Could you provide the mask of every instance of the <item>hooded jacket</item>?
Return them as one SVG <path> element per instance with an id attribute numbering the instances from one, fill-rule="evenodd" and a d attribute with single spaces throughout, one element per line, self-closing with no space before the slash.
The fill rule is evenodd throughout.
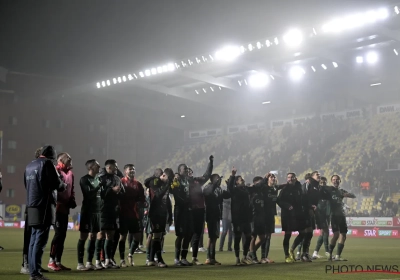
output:
<path id="1" fill-rule="evenodd" d="M 57 191 L 61 191 L 65 190 L 66 186 L 62 181 L 54 165 L 54 162 L 56 158 L 56 153 L 53 146 L 45 146 L 42 151 L 41 156 L 27 165 L 24 175 L 24 182 L 27 193 L 27 199 L 26 204 L 28 216 L 28 225 L 31 226 L 39 226 L 37 225 L 49 226 L 55 223 L 55 209 L 57 198 Z"/>

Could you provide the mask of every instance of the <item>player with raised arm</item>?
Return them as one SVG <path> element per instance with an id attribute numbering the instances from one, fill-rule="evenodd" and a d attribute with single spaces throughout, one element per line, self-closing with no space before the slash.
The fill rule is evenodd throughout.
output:
<path id="1" fill-rule="evenodd" d="M 251 215 L 249 193 L 248 187 L 245 184 L 244 179 L 240 176 L 236 176 L 237 169 L 233 167 L 231 175 L 228 181 L 228 190 L 231 195 L 231 208 L 232 220 L 234 232 L 234 248 L 236 260 L 236 265 L 251 264 L 251 261 L 247 260 L 247 256 L 251 239 L 251 225 L 250 227 Z M 242 238 L 243 234 L 243 257 L 240 261 L 240 242 Z"/>
<path id="2" fill-rule="evenodd" d="M 342 258 L 341 254 L 343 250 L 346 239 L 346 235 L 348 230 L 345 216 L 343 198 L 357 198 L 354 194 L 350 193 L 345 190 L 340 188 L 341 180 L 340 175 L 332 175 L 331 180 L 333 187 L 326 186 L 321 190 L 324 198 L 330 201 L 331 213 L 331 223 L 333 235 L 330 242 L 328 260 L 341 261 L 347 261 L 347 259 Z M 332 255 L 335 247 L 338 240 L 339 240 L 336 255 L 334 259 Z"/>

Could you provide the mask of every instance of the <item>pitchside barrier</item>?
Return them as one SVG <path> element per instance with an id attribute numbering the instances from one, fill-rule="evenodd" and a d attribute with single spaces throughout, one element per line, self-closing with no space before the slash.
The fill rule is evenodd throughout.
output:
<path id="1" fill-rule="evenodd" d="M 400 238 L 400 217 L 346 217 L 348 228 L 347 236 L 352 237 L 379 238 L 383 237 L 390 238 Z M 24 228 L 25 223 L 24 221 L 18 222 L 8 222 L 0 221 L 0 228 Z M 283 235 L 280 223 L 280 219 L 276 218 L 276 224 L 275 235 Z M 78 226 L 71 222 L 68 222 L 68 230 L 79 230 Z M 314 230 L 314 234 L 319 235 L 321 230 Z M 169 231 L 174 232 L 175 228 L 171 226 Z M 206 225 L 205 227 L 205 233 L 208 233 Z M 222 225 L 221 223 L 220 231 L 222 232 Z M 330 229 L 330 235 L 334 234 Z M 295 232 L 292 234 L 295 235 L 299 233 Z"/>

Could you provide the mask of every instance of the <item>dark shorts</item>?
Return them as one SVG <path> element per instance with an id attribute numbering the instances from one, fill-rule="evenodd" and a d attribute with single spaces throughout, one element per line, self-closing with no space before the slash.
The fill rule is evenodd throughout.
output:
<path id="1" fill-rule="evenodd" d="M 187 209 L 179 209 L 175 208 L 174 211 L 174 215 L 175 235 L 181 237 L 188 236 L 192 235 L 194 230 L 193 223 L 192 211 Z"/>
<path id="2" fill-rule="evenodd" d="M 316 220 L 314 212 L 312 214 L 306 215 L 305 220 L 305 226 L 306 228 L 310 228 L 315 229 L 316 227 Z"/>
<path id="3" fill-rule="evenodd" d="M 104 213 L 101 213 L 100 224 L 101 231 L 102 230 L 114 230 L 118 229 L 117 220 L 118 220 L 116 215 Z"/>
<path id="4" fill-rule="evenodd" d="M 233 227 L 234 233 L 244 233 L 246 235 L 251 234 L 251 227 L 250 223 L 235 223 L 237 224 L 233 224 Z"/>
<path id="5" fill-rule="evenodd" d="M 220 221 L 219 219 L 211 218 L 210 219 L 206 219 L 207 225 L 207 227 L 209 238 L 219 238 L 220 234 Z"/>
<path id="6" fill-rule="evenodd" d="M 329 217 L 325 212 L 327 211 L 316 211 L 315 214 L 316 228 L 319 229 L 324 229 L 329 227 Z"/>
<path id="7" fill-rule="evenodd" d="M 167 218 L 166 216 L 162 217 L 163 216 L 159 216 L 157 217 L 153 217 L 149 219 L 148 233 L 164 233 L 166 230 L 167 222 Z"/>
<path id="8" fill-rule="evenodd" d="M 304 216 L 298 215 L 299 216 L 292 215 L 290 216 L 281 216 L 282 230 L 282 231 L 286 232 L 290 232 L 301 231 L 305 229 L 306 228 L 306 224 Z"/>
<path id="9" fill-rule="evenodd" d="M 266 233 L 265 219 L 264 218 L 262 219 L 253 219 L 253 221 L 251 223 L 251 234 L 254 236 L 261 235 L 265 235 Z"/>
<path id="10" fill-rule="evenodd" d="M 347 233 L 348 229 L 347 226 L 346 217 L 344 216 L 336 216 L 332 215 L 331 218 L 331 222 L 332 232 L 334 232 Z"/>
<path id="11" fill-rule="evenodd" d="M 126 235 L 128 232 L 132 234 L 135 233 L 141 232 L 142 230 L 142 221 L 135 218 L 119 218 L 119 228 L 120 234 Z"/>
<path id="12" fill-rule="evenodd" d="M 276 233 L 275 232 L 275 215 L 274 215 L 270 214 L 272 215 L 267 215 L 266 220 L 265 226 L 266 230 L 266 234 Z"/>
<path id="13" fill-rule="evenodd" d="M 80 232 L 89 233 L 96 233 L 100 232 L 100 215 L 99 213 L 93 214 L 88 214 L 82 213 L 80 220 L 79 230 Z"/>

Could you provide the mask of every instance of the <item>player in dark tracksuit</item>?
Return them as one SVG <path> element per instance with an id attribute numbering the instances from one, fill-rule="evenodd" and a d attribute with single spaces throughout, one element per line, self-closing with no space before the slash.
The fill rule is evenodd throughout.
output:
<path id="1" fill-rule="evenodd" d="M 329 235 L 330 213 L 330 204 L 329 200 L 321 199 L 318 203 L 316 213 L 315 211 L 316 217 L 316 225 L 319 230 L 321 230 L 320 236 L 318 238 L 316 246 L 313 254 L 311 259 L 318 259 L 322 257 L 318 254 L 322 244 L 324 244 L 326 257 L 329 253 Z M 321 189 L 327 186 L 327 177 L 321 177 L 320 182 L 320 189 Z"/>
<path id="2" fill-rule="evenodd" d="M 316 227 L 316 220 L 315 215 L 319 201 L 321 200 L 321 195 L 319 183 L 320 179 L 320 175 L 318 171 L 314 171 L 311 173 L 311 177 L 308 184 L 303 185 L 303 193 L 306 197 L 307 203 L 307 208 L 305 209 L 305 213 L 307 217 L 306 219 L 306 223 L 305 236 L 303 242 L 303 253 L 300 259 L 305 262 L 312 262 L 311 258 L 309 254 L 309 249 L 311 241 L 313 235 L 313 231 Z"/>
<path id="3" fill-rule="evenodd" d="M 188 246 L 192 238 L 194 229 L 193 220 L 192 208 L 190 196 L 190 183 L 193 183 L 194 179 L 188 176 L 188 172 L 189 168 L 184 164 L 180 164 L 178 167 L 178 175 L 179 186 L 171 190 L 171 192 L 174 196 L 175 204 L 174 210 L 175 232 L 176 236 L 175 247 L 175 265 L 180 266 L 188 266 L 192 264 L 187 261 Z M 211 173 L 208 173 L 209 167 L 201 180 L 205 182 L 208 180 Z M 210 156 L 210 164 L 213 160 L 213 156 Z"/>
<path id="4" fill-rule="evenodd" d="M 232 173 L 228 181 L 228 190 L 231 195 L 231 208 L 232 220 L 234 232 L 234 248 L 236 260 L 236 265 L 247 264 L 251 263 L 246 257 L 248 253 L 251 239 L 251 227 L 250 225 L 251 215 L 249 193 L 248 187 L 245 184 L 245 182 L 241 176 L 236 176 L 237 170 L 236 168 L 232 168 Z M 242 238 L 242 234 L 244 235 L 243 246 L 243 257 L 241 261 L 239 255 L 240 251 L 240 242 Z"/>
<path id="5" fill-rule="evenodd" d="M 266 232 L 265 201 L 265 192 L 267 188 L 267 175 L 263 178 L 258 176 L 253 179 L 253 185 L 249 187 L 250 201 L 250 205 L 252 217 L 251 222 L 251 231 L 252 238 L 251 238 L 249 255 L 247 256 L 247 260 L 255 264 L 260 263 L 257 257 L 256 253 L 258 249 L 265 241 Z"/>
<path id="6" fill-rule="evenodd" d="M 106 237 L 104 246 L 105 256 L 105 264 L 104 264 L 106 268 L 115 268 L 115 265 L 111 264 L 110 260 L 112 257 L 114 234 L 116 229 L 116 225 L 118 216 L 119 199 L 119 195 L 123 194 L 124 190 L 122 185 L 121 180 L 116 174 L 116 160 L 107 160 L 105 163 L 105 173 L 100 176 L 101 188 L 101 193 L 100 193 L 102 201 L 101 208 L 101 230 L 105 231 Z M 100 248 L 96 247 L 97 252 L 102 249 Z"/>
<path id="7" fill-rule="evenodd" d="M 305 196 L 303 193 L 301 184 L 297 179 L 295 173 L 287 173 L 287 184 L 280 186 L 282 188 L 279 194 L 277 202 L 281 209 L 282 230 L 285 234 L 283 242 L 283 246 L 285 255 L 285 260 L 287 263 L 291 263 L 295 261 L 293 252 L 303 239 L 305 235 L 304 230 L 306 227 L 306 221 L 307 217 L 304 210 L 307 208 L 307 201 Z M 297 230 L 299 233 L 289 251 L 289 244 L 292 232 L 296 232 Z"/>
<path id="8" fill-rule="evenodd" d="M 207 254 L 207 259 L 205 264 L 210 265 L 222 265 L 215 259 L 216 247 L 216 242 L 219 237 L 220 233 L 220 222 L 222 218 L 222 209 L 223 199 L 227 199 L 230 198 L 230 192 L 223 190 L 220 186 L 222 177 L 217 174 L 213 174 L 211 177 L 211 182 L 203 188 L 203 192 L 205 200 L 206 218 L 207 225 L 209 237 L 208 247 Z"/>
<path id="9" fill-rule="evenodd" d="M 213 161 L 211 157 L 205 173 L 202 177 L 193 177 L 193 171 L 189 168 L 189 194 L 191 202 L 193 222 L 193 226 L 192 249 L 192 265 L 201 265 L 202 263 L 197 259 L 200 242 L 202 238 L 204 230 L 205 208 L 204 196 L 202 190 L 202 186 L 207 182 L 210 177 L 212 173 L 213 167 Z"/>
<path id="10" fill-rule="evenodd" d="M 277 180 L 275 174 L 268 174 L 267 177 L 268 181 L 266 189 L 264 193 L 265 197 L 264 199 L 265 205 L 265 214 L 266 236 L 265 243 L 261 245 L 261 263 L 274 263 L 274 261 L 268 258 L 270 246 L 270 242 L 272 233 L 275 233 L 275 216 L 277 215 L 276 208 L 276 204 L 278 196 L 278 192 L 279 188 L 277 185 Z"/>
<path id="11" fill-rule="evenodd" d="M 169 190 L 179 186 L 179 182 L 174 176 L 172 169 L 167 169 L 159 176 L 153 176 L 145 180 L 145 185 L 149 190 L 149 202 L 148 221 L 149 225 L 151 242 L 150 246 L 150 254 L 147 265 L 152 266 L 156 265 L 155 260 L 155 256 L 157 256 L 158 263 L 158 267 L 167 267 L 162 257 L 162 240 L 168 223 L 173 223 L 169 218 Z"/>

